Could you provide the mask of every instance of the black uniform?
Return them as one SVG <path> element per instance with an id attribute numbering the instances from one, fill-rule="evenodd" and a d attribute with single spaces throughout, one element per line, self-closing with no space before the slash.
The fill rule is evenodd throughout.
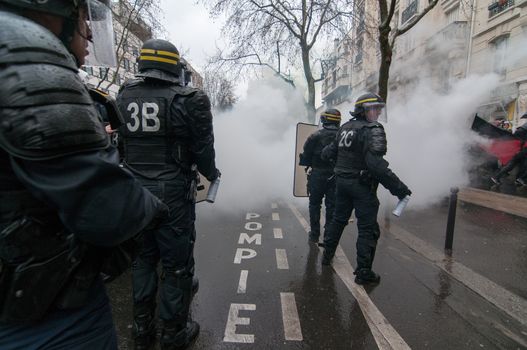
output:
<path id="1" fill-rule="evenodd" d="M 25 18 L 0 11 L 0 82 L 0 198 L 0 349 L 75 348 L 81 344 L 86 348 L 117 349 L 110 308 L 101 278 L 101 272 L 110 278 L 123 270 L 113 258 L 119 254 L 125 246 L 117 246 L 133 237 L 166 208 L 159 200 L 141 186 L 131 174 L 119 167 L 117 151 L 112 147 L 88 92 L 77 75 L 76 63 L 59 39 L 46 29 Z"/>
<path id="2" fill-rule="evenodd" d="M 309 206 L 310 224 L 311 230 L 309 234 L 310 241 L 318 241 L 320 234 L 320 211 L 323 198 L 326 210 L 326 218 L 324 230 L 325 233 L 332 219 L 334 209 L 335 195 L 335 178 L 333 172 L 334 163 L 330 161 L 321 159 L 321 155 L 323 148 L 330 144 L 335 138 L 338 126 L 332 123 L 323 124 L 323 128 L 309 136 L 304 145 L 303 152 L 300 156 L 300 161 L 299 165 L 309 167 L 312 169 L 308 177 L 307 187 L 309 196 Z"/>
<path id="3" fill-rule="evenodd" d="M 411 192 L 388 167 L 388 162 L 382 157 L 386 154 L 387 148 L 386 137 L 383 126 L 377 122 L 368 122 L 360 117 L 345 123 L 339 130 L 336 139 L 323 152 L 323 159 L 336 159 L 335 173 L 336 177 L 336 202 L 334 216 L 327 232 L 324 257 L 327 262 L 333 257 L 344 228 L 347 224 L 353 209 L 357 218 L 358 235 L 357 244 L 357 271 L 362 269 L 371 270 L 377 243 L 380 233 L 377 217 L 379 203 L 376 192 L 379 182 L 393 194 L 402 199 Z"/>
<path id="4" fill-rule="evenodd" d="M 191 298 L 194 269 L 193 249 L 195 238 L 194 222 L 195 218 L 195 187 L 196 173 L 192 164 L 209 180 L 214 180 L 219 174 L 216 168 L 211 107 L 208 97 L 200 90 L 181 86 L 177 77 L 161 70 L 149 69 L 137 78 L 125 84 L 119 94 L 117 101 L 124 118 L 125 125 L 119 129 L 124 149 L 124 166 L 132 171 L 143 184 L 170 207 L 170 217 L 156 230 L 145 233 L 144 247 L 133 267 L 133 278 L 135 334 L 140 337 L 155 331 L 154 322 L 158 281 L 157 266 L 160 259 L 163 269 L 161 281 L 159 317 L 164 321 L 162 344 L 185 343 L 180 337 L 187 324 Z"/>

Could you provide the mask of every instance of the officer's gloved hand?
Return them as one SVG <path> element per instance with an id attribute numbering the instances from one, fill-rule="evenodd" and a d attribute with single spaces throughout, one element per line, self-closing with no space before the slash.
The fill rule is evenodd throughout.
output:
<path id="1" fill-rule="evenodd" d="M 401 200 L 407 196 L 410 196 L 412 193 L 410 189 L 405 185 L 403 184 L 397 194 L 396 194 L 399 200 Z"/>
<path id="2" fill-rule="evenodd" d="M 212 173 L 214 174 L 206 178 L 210 182 L 212 182 L 218 178 L 221 177 L 221 171 L 220 173 L 219 169 L 215 169 L 215 172 Z"/>

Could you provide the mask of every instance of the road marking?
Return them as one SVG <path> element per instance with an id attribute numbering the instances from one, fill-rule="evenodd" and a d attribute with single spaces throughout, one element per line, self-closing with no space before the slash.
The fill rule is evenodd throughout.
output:
<path id="1" fill-rule="evenodd" d="M 282 270 L 286 269 L 285 270 L 289 269 L 287 254 L 285 249 L 275 249 L 276 260 L 277 264 L 277 268 Z"/>
<path id="2" fill-rule="evenodd" d="M 283 320 L 285 339 L 292 341 L 302 341 L 303 339 L 297 308 L 294 293 L 287 293 L 281 292 L 280 294 Z"/>
<path id="3" fill-rule="evenodd" d="M 244 244 L 244 240 L 247 244 L 251 244 L 254 241 L 256 245 L 261 245 L 262 238 L 261 234 L 255 233 L 254 235 L 250 236 L 246 233 L 242 232 L 239 237 L 238 244 Z"/>
<path id="4" fill-rule="evenodd" d="M 261 230 L 262 226 L 262 224 L 258 222 L 247 222 L 245 225 L 245 229 L 251 231 L 256 231 Z"/>
<path id="5" fill-rule="evenodd" d="M 375 305 L 369 297 L 363 287 L 354 283 L 353 269 L 348 259 L 339 245 L 336 252 L 332 265 L 334 270 L 350 291 L 357 301 L 379 349 L 384 350 L 407 350 L 411 349 L 401 336 L 397 332 Z M 293 203 L 289 202 L 288 206 L 301 224 L 307 233 L 310 228 L 308 223 Z"/>
<path id="6" fill-rule="evenodd" d="M 281 228 L 273 228 L 273 232 L 275 240 L 276 239 L 283 239 L 283 233 Z"/>
<path id="7" fill-rule="evenodd" d="M 260 217 L 261 216 L 257 213 L 247 213 L 246 216 L 246 220 L 252 219 Z"/>
<path id="8" fill-rule="evenodd" d="M 509 291 L 458 262 L 448 257 L 442 252 L 417 237 L 411 233 L 392 223 L 389 228 L 386 228 L 393 236 L 404 243 L 413 250 L 420 254 L 467 287 L 469 288 L 522 324 L 527 326 L 527 300 Z"/>
<path id="9" fill-rule="evenodd" d="M 278 221 L 280 220 L 279 213 L 272 213 L 272 220 L 274 221 Z"/>
<path id="10" fill-rule="evenodd" d="M 247 283 L 248 275 L 249 270 L 241 270 L 238 287 L 237 292 L 239 294 L 245 294 L 246 292 Z"/>
<path id="11" fill-rule="evenodd" d="M 235 255 L 234 264 L 241 264 L 241 260 L 244 259 L 250 259 L 254 258 L 257 254 L 255 250 L 246 248 L 237 248 Z M 244 253 L 247 253 L 245 256 Z"/>
<path id="12" fill-rule="evenodd" d="M 272 203 L 271 206 L 272 209 L 277 209 L 278 207 L 277 203 Z"/>
<path id="13" fill-rule="evenodd" d="M 238 317 L 239 311 L 242 310 L 247 310 L 252 311 L 256 310 L 256 304 L 231 304 L 230 306 L 229 313 L 224 335 L 223 342 L 248 343 L 254 343 L 254 334 L 236 334 L 236 325 L 250 325 L 250 318 L 244 317 Z"/>

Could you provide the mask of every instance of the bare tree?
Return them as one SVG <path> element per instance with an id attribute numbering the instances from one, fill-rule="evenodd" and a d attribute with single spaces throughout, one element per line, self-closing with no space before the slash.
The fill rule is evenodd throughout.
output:
<path id="1" fill-rule="evenodd" d="M 204 75 L 204 84 L 203 89 L 210 99 L 212 107 L 215 109 L 222 111 L 229 109 L 237 102 L 237 98 L 234 93 L 234 84 L 223 75 L 219 73 L 210 71 L 206 71 Z"/>
<path id="2" fill-rule="evenodd" d="M 381 55 L 381 60 L 379 69 L 378 84 L 378 94 L 386 101 L 388 94 L 388 86 L 390 66 L 392 62 L 392 54 L 396 38 L 405 33 L 417 24 L 429 11 L 433 9 L 438 2 L 438 0 L 430 0 L 425 8 L 421 12 L 417 13 L 401 27 L 392 29 L 390 25 L 393 17 L 397 0 L 390 0 L 389 7 L 388 6 L 388 0 L 378 0 L 380 17 L 379 28 L 379 40 Z M 415 6 L 417 6 L 417 1 L 415 1 Z"/>
<path id="3" fill-rule="evenodd" d="M 311 117 L 314 118 L 315 104 L 315 83 L 323 78 L 315 78 L 313 73 L 312 48 L 322 38 L 329 38 L 349 27 L 352 15 L 351 9 L 353 0 L 199 0 L 210 6 L 212 15 L 217 16 L 224 13 L 227 19 L 222 32 L 230 39 L 230 46 L 226 52 L 220 51 L 214 61 L 224 68 L 238 67 L 239 71 L 256 66 L 267 66 L 287 81 L 293 82 L 289 74 L 284 74 L 283 68 L 293 67 L 301 63 L 308 90 L 307 106 Z"/>
<path id="4" fill-rule="evenodd" d="M 166 30 L 160 21 L 162 12 L 160 5 L 160 0 L 119 0 L 112 5 L 112 14 L 115 21 L 114 29 L 117 40 L 116 50 L 117 62 L 117 66 L 113 72 L 111 79 L 107 79 L 111 69 L 106 69 L 106 74 L 102 77 L 98 87 L 100 87 L 103 81 L 109 80 L 109 84 L 104 88 L 108 89 L 117 82 L 117 78 L 122 67 L 125 59 L 130 58 L 130 46 L 141 46 L 141 43 L 153 37 L 162 37 L 166 36 Z"/>

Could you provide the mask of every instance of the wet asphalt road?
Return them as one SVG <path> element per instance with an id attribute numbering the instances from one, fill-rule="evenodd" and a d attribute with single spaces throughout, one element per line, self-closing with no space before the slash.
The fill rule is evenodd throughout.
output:
<path id="1" fill-rule="evenodd" d="M 453 260 L 433 261 L 434 254 L 442 254 L 447 208 L 441 205 L 421 211 L 409 211 L 400 219 L 392 219 L 382 231 L 374 267 L 382 278 L 380 285 L 366 288 L 365 299 L 355 294 L 363 289 L 345 280 L 351 278 L 339 267 L 346 267 L 346 259 L 339 257 L 333 267 L 321 267 L 321 250 L 307 241 L 307 234 L 301 220 L 307 220 L 307 204 L 278 201 L 231 214 L 220 214 L 213 205 L 198 204 L 196 267 L 200 282 L 200 289 L 193 302 L 192 315 L 201 324 L 201 334 L 192 349 L 483 349 L 527 349 L 527 323 L 523 311 L 511 310 L 490 297 L 507 291 L 522 304 L 527 296 L 527 220 L 471 205 L 461 205 L 458 210 Z M 130 337 L 131 325 L 130 276 L 126 275 L 109 286 L 121 349 L 133 349 Z M 354 266 L 356 229 L 353 223 L 348 225 L 341 241 L 342 252 Z M 405 239 L 403 233 L 410 233 L 417 241 Z M 465 274 L 455 274 L 461 265 Z"/>

